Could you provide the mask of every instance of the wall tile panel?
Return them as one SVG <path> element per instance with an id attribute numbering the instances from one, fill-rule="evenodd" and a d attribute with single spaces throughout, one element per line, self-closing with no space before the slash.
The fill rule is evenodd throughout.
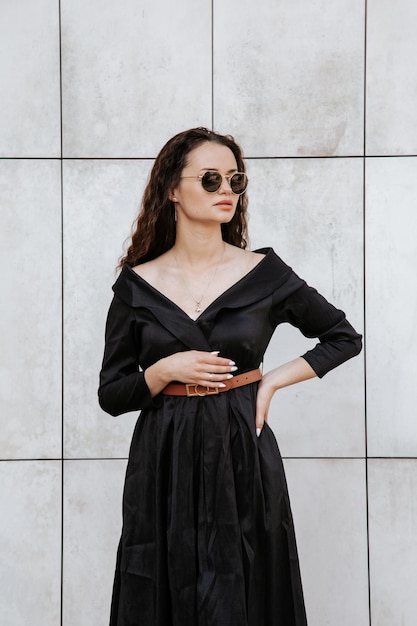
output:
<path id="1" fill-rule="evenodd" d="M 61 476 L 60 461 L 26 461 L 15 462 L 0 462 L 0 552 L 2 565 L 0 569 L 0 623 L 5 626 L 58 626 L 60 618 L 61 562 Z"/>
<path id="2" fill-rule="evenodd" d="M 243 142 L 247 156 L 314 156 L 355 155 L 363 153 L 364 16 L 365 12 L 363 0 L 321 0 L 285 2 L 231 0 L 226 3 L 214 0 L 214 116 L 215 128 L 235 135 Z"/>
<path id="3" fill-rule="evenodd" d="M 92 461 L 66 461 L 64 472 L 64 517 L 63 626 L 88 626 L 108 623 L 117 549 L 121 531 L 122 493 L 126 462 L 119 460 L 96 460 Z"/>
<path id="4" fill-rule="evenodd" d="M 60 456 L 61 446 L 61 223 L 60 163 L 53 160 L 1 160 L 0 165 L 0 204 L 2 208 L 2 226 L 0 230 L 0 256 L 2 269 L 1 344 L 0 369 L 1 427 L 0 458 L 51 458 Z"/>
<path id="5" fill-rule="evenodd" d="M 0 126 L 0 157 L 60 157 L 60 91 L 59 46 L 59 4 L 54 0 L 20 0 L 16 2 L 4 0 L 1 4 L 0 35 L 0 55 L 1 63 L 0 98 L 1 105 Z"/>
<path id="6" fill-rule="evenodd" d="M 274 159 L 248 160 L 250 183 L 249 225 L 252 248 L 272 245 L 277 253 L 300 275 L 321 292 L 327 299 L 346 312 L 348 318 L 359 332 L 363 332 L 363 229 L 362 225 L 363 201 L 363 165 L 359 159 Z M 363 456 L 365 447 L 363 361 L 363 354 L 319 380 L 314 380 L 279 391 L 274 397 L 270 412 L 270 424 L 279 437 L 282 453 L 287 456 Z M 264 362 L 264 371 L 302 354 L 315 345 L 316 341 L 304 338 L 299 331 L 288 325 L 277 328 Z"/>
<path id="7" fill-rule="evenodd" d="M 63 121 L 64 157 L 153 157 L 171 135 L 194 125 L 211 125 L 211 10 L 209 2 L 199 3 L 198 8 L 192 0 L 175 3 L 163 0 L 139 4 L 134 0 L 104 3 L 99 0 L 62 0 L 63 82 Z"/>
<path id="8" fill-rule="evenodd" d="M 151 165 L 151 161 L 98 161 L 66 160 L 64 170 L 64 224 L 65 344 L 65 383 L 64 404 L 65 426 L 65 457 L 123 457 L 127 455 L 131 433 L 137 413 L 114 418 L 104 413 L 99 407 L 97 397 L 98 379 L 104 348 L 104 335 L 106 316 L 113 294 L 111 288 L 116 278 L 116 266 L 123 251 L 123 243 L 130 234 L 130 227 L 137 215 L 144 186 Z"/>
<path id="9" fill-rule="evenodd" d="M 397 0 L 395 3 L 389 0 L 367 0 L 367 109 L 366 132 L 368 155 L 405 155 L 417 153 L 417 140 L 416 109 L 415 103 L 417 99 L 417 67 L 415 60 L 417 53 L 416 25 L 417 21 L 417 3 L 413 0 Z"/>
<path id="10" fill-rule="evenodd" d="M 417 346 L 416 322 L 417 298 L 415 271 L 417 254 L 417 214 L 415 208 L 417 200 L 417 158 L 399 158 L 367 159 L 366 194 L 366 220 L 367 352 L 367 402 L 369 449 L 370 456 L 417 456 L 416 386 L 417 372 L 416 358 Z"/>
<path id="11" fill-rule="evenodd" d="M 372 624 L 379 626 L 392 626 L 396 624 L 410 625 L 417 623 L 416 575 L 417 549 L 417 459 L 400 460 L 396 459 L 370 459 L 369 464 L 369 512 L 371 603 Z"/>
<path id="12" fill-rule="evenodd" d="M 309 626 L 369 626 L 367 584 L 368 571 L 367 566 L 366 485 L 364 460 L 330 459 L 326 460 L 298 459 L 286 459 L 285 464 L 288 480 L 297 536 L 307 613 Z"/>

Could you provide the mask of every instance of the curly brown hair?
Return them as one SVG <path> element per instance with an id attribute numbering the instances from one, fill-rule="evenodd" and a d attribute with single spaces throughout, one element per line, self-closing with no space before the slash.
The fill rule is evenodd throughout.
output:
<path id="1" fill-rule="evenodd" d="M 140 212 L 133 226 L 131 241 L 126 253 L 120 260 L 120 267 L 126 264 L 131 267 L 154 259 L 170 249 L 175 244 L 176 230 L 174 211 L 174 204 L 168 197 L 171 191 L 179 183 L 182 171 L 187 164 L 187 158 L 190 152 L 199 145 L 206 142 L 214 142 L 227 147 L 233 152 L 237 163 L 238 171 L 245 172 L 245 167 L 242 150 L 231 135 L 222 135 L 203 127 L 199 127 L 184 131 L 171 138 L 160 151 L 155 161 L 143 196 Z M 239 198 L 234 216 L 230 222 L 221 225 L 223 240 L 240 248 L 247 248 L 247 197 L 245 192 Z"/>

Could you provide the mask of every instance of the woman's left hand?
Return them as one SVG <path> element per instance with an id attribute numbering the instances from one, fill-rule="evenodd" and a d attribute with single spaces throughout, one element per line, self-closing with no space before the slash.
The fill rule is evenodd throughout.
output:
<path id="1" fill-rule="evenodd" d="M 270 403 L 275 392 L 279 389 L 307 380 L 316 376 L 315 372 L 303 357 L 299 357 L 278 367 L 264 375 L 258 389 L 256 408 L 256 428 L 257 436 L 259 436 L 263 426 L 267 420 Z"/>
<path id="2" fill-rule="evenodd" d="M 265 422 L 267 422 L 268 416 L 269 407 L 273 396 L 275 392 L 275 388 L 268 382 L 268 375 L 265 375 L 262 380 L 258 388 L 256 404 L 256 433 L 259 438 L 260 434 Z"/>

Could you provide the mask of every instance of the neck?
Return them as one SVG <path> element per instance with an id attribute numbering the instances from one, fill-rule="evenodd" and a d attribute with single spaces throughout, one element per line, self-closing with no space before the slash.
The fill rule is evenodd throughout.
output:
<path id="1" fill-rule="evenodd" d="M 219 258 L 225 246 L 222 236 L 220 228 L 208 232 L 208 230 L 194 230 L 186 233 L 179 229 L 177 231 L 176 240 L 172 249 L 177 258 L 183 259 L 184 262 L 197 266 L 204 266 L 215 258 Z"/>

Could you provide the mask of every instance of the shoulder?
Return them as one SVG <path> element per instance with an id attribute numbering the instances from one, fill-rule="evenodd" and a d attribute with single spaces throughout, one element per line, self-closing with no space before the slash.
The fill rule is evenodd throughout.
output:
<path id="1" fill-rule="evenodd" d="M 165 272 L 169 269 L 170 265 L 169 260 L 169 256 L 166 252 L 158 257 L 152 260 L 135 266 L 131 268 L 133 272 L 148 282 L 152 284 L 157 283 L 160 276 L 165 274 Z"/>
<path id="2" fill-rule="evenodd" d="M 130 307 L 147 306 L 151 306 L 154 301 L 154 294 L 155 290 L 152 284 L 153 271 L 151 264 L 153 261 L 145 264 L 134 267 L 126 264 L 122 267 L 121 271 L 112 288 L 115 296 L 126 305 Z M 141 271 L 143 267 L 146 271 Z"/>
<path id="3" fill-rule="evenodd" d="M 246 270 L 243 274 L 251 276 L 254 282 L 267 284 L 271 289 L 271 293 L 276 290 L 280 297 L 287 293 L 294 291 L 304 284 L 305 281 L 299 277 L 287 263 L 279 256 L 276 253 L 272 247 L 258 248 L 253 251 L 239 250 L 245 260 L 246 264 Z M 281 288 L 285 285 L 285 289 Z"/>
<path id="4" fill-rule="evenodd" d="M 250 271 L 256 267 L 265 257 L 265 253 L 258 251 L 251 251 L 243 249 L 230 245 L 229 248 L 229 257 L 232 262 L 236 263 L 241 266 L 242 272 L 246 272 Z"/>

